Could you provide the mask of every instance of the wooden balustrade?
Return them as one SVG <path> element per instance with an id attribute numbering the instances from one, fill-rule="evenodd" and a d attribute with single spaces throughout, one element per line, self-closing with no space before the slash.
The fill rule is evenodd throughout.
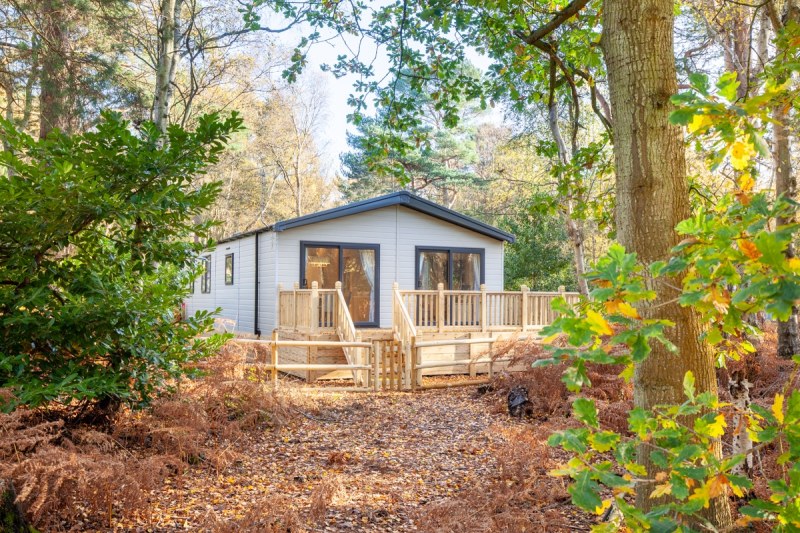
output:
<path id="1" fill-rule="evenodd" d="M 420 331 L 499 331 L 520 330 L 524 331 L 550 324 L 557 315 L 550 307 L 552 300 L 560 295 L 570 303 L 575 304 L 578 300 L 578 294 L 561 290 L 557 292 L 532 292 L 523 286 L 520 291 L 489 291 L 482 285 L 480 291 L 467 291 L 445 290 L 440 283 L 438 290 L 409 290 L 399 291 L 397 300 L 405 310 L 412 324 Z M 395 306 L 395 318 L 399 309 Z"/>
<path id="2" fill-rule="evenodd" d="M 487 291 L 484 285 L 479 291 L 444 290 L 441 284 L 437 290 L 400 290 L 396 285 L 393 290 L 393 328 L 404 327 L 404 320 L 418 332 L 433 331 L 525 331 L 550 324 L 558 316 L 551 308 L 551 303 L 554 298 L 562 296 L 571 304 L 578 303 L 578 293 L 561 291 L 547 292 L 532 292 L 523 286 L 520 291 Z M 334 289 L 318 289 L 315 281 L 310 289 L 300 289 L 297 285 L 291 290 L 279 289 L 279 327 L 301 331 L 318 332 L 322 331 L 337 332 L 342 340 L 355 340 L 356 330 L 341 291 L 341 283 Z"/>
<path id="3" fill-rule="evenodd" d="M 332 323 L 341 341 L 346 342 L 360 342 L 361 338 L 355 327 L 348 309 L 347 303 L 342 292 L 342 286 L 341 282 L 337 281 L 334 295 L 335 299 L 335 306 L 333 310 L 335 319 Z M 349 347 L 342 348 L 348 363 L 354 365 L 362 365 L 367 363 L 363 350 L 359 348 Z M 356 385 L 364 385 L 368 379 L 364 372 L 354 371 L 353 374 Z"/>
<path id="4" fill-rule="evenodd" d="M 318 289 L 317 282 L 313 282 L 311 289 L 300 289 L 296 282 L 292 290 L 284 290 L 280 284 L 278 290 L 279 313 L 277 323 L 280 328 L 293 329 L 299 331 L 309 331 L 314 332 L 335 330 L 337 326 L 337 310 L 339 306 L 337 293 L 337 289 Z"/>
<path id="5" fill-rule="evenodd" d="M 395 340 L 399 342 L 402 350 L 402 359 L 405 365 L 402 375 L 404 379 L 401 387 L 410 389 L 412 376 L 412 358 L 415 354 L 415 350 L 414 346 L 417 339 L 417 329 L 414 322 L 411 317 L 404 301 L 398 284 L 395 282 L 393 286 L 393 335 Z"/>

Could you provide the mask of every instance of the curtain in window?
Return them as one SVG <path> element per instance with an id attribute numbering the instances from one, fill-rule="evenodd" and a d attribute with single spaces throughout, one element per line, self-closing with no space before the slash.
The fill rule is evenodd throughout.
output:
<path id="1" fill-rule="evenodd" d="M 420 278 L 419 283 L 421 289 L 429 289 L 431 284 L 430 276 L 431 272 L 431 268 L 427 253 L 424 252 L 419 254 L 419 266 Z"/>
<path id="2" fill-rule="evenodd" d="M 469 254 L 472 260 L 473 280 L 473 290 L 480 290 L 481 270 L 481 258 L 480 254 Z"/>
<path id="3" fill-rule="evenodd" d="M 370 249 L 359 249 L 359 254 L 362 266 L 363 272 L 370 285 L 371 291 L 369 306 L 369 322 L 373 322 L 375 319 L 375 251 Z"/>

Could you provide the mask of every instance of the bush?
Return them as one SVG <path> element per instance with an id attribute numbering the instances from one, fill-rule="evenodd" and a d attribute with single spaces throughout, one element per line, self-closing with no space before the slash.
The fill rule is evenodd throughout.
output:
<path id="1" fill-rule="evenodd" d="M 155 388 L 184 373 L 184 364 L 201 358 L 220 347 L 220 337 L 197 338 L 210 327 L 211 316 L 205 312 L 180 322 L 177 310 L 198 270 L 197 254 L 209 245 L 210 223 L 197 223 L 198 215 L 213 202 L 220 188 L 217 183 L 198 185 L 195 179 L 216 162 L 232 132 L 241 128 L 241 119 L 235 114 L 223 121 L 216 115 L 204 116 L 193 133 L 174 126 L 163 136 L 151 123 L 135 128 L 116 113 L 104 112 L 95 130 L 72 137 L 57 133 L 38 141 L 0 120 L 0 132 L 8 148 L 0 154 L 0 164 L 8 174 L 0 179 L 0 384 L 12 393 L 0 401 L 7 411 L 19 405 L 37 406 L 53 401 L 76 407 L 147 404 Z"/>

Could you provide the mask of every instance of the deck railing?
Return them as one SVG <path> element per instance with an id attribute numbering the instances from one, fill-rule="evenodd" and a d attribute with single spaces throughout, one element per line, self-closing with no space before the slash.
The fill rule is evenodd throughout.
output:
<path id="1" fill-rule="evenodd" d="M 552 322 L 557 316 L 550 306 L 553 299 L 560 296 L 565 298 L 568 303 L 578 303 L 578 293 L 561 290 L 557 292 L 532 292 L 524 285 L 520 291 L 487 291 L 484 285 L 479 291 L 466 291 L 444 290 L 443 284 L 439 284 L 438 290 L 408 290 L 398 291 L 397 298 L 407 312 L 411 322 L 418 331 L 481 331 L 526 330 L 543 326 Z"/>
<path id="2" fill-rule="evenodd" d="M 339 307 L 337 289 L 318 289 L 317 282 L 313 282 L 311 289 L 300 289 L 298 283 L 290 290 L 284 290 L 280 285 L 278 291 L 279 309 L 278 326 L 282 328 L 315 332 L 322 330 L 335 330 L 337 326 L 337 319 Z"/>
<path id="3" fill-rule="evenodd" d="M 410 380 L 412 377 L 411 365 L 418 333 L 415 324 L 406 307 L 402 298 L 402 293 L 399 289 L 399 285 L 395 282 L 393 285 L 393 338 L 400 343 L 400 348 L 403 352 L 403 360 L 406 366 L 403 373 L 403 381 L 402 385 L 405 389 L 411 386 Z"/>
<path id="4" fill-rule="evenodd" d="M 334 327 L 341 341 L 354 343 L 362 341 L 359 333 L 357 332 L 351 317 L 347 303 L 342 292 L 342 287 L 341 282 L 337 281 L 335 285 Z M 366 365 L 367 361 L 363 350 L 357 347 L 345 347 L 343 350 L 348 363 L 352 365 Z M 368 378 L 364 373 L 354 370 L 353 374 L 356 384 L 360 386 L 364 384 Z"/>
<path id="5" fill-rule="evenodd" d="M 526 331 L 550 324 L 558 316 L 551 308 L 552 299 L 561 296 L 570 304 L 578 303 L 579 293 L 561 290 L 552 292 L 534 292 L 523 286 L 520 291 L 488 291 L 483 285 L 479 291 L 445 290 L 441 283 L 437 290 L 400 290 L 396 284 L 393 289 L 393 328 L 397 335 L 402 334 L 410 338 L 423 332 L 474 331 Z M 335 289 L 319 289 L 315 281 L 310 289 L 300 289 L 297 285 L 291 290 L 279 289 L 279 310 L 278 327 L 313 333 L 322 332 L 336 332 L 343 341 L 356 342 L 357 332 L 341 290 L 341 283 L 337 282 Z"/>

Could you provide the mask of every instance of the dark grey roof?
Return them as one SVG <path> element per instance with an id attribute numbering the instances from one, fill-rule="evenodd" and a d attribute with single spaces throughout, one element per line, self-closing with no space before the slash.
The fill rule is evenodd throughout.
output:
<path id="1" fill-rule="evenodd" d="M 386 207 L 400 205 L 493 238 L 513 243 L 515 239 L 514 235 L 425 199 L 406 191 L 398 191 L 381 196 L 310 214 L 295 218 L 277 222 L 274 224 L 246 232 L 235 234 L 217 242 L 222 243 L 263 232 L 272 231 L 278 232 L 293 228 L 335 219 Z"/>

